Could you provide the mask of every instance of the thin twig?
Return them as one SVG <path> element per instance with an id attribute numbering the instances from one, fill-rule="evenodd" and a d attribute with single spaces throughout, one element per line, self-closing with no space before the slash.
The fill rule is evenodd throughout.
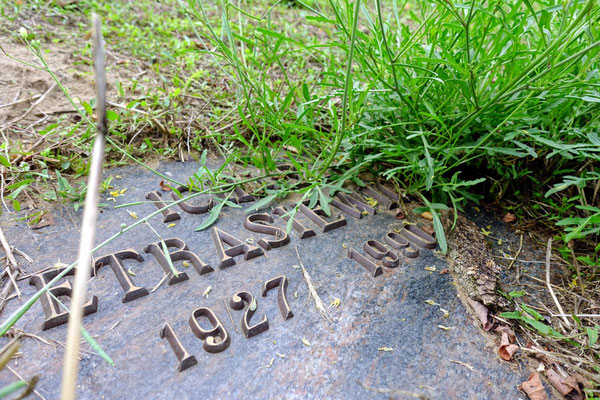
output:
<path id="1" fill-rule="evenodd" d="M 23 103 L 30 101 L 32 101 L 37 99 L 42 95 L 38 94 L 34 96 L 33 97 L 19 100 L 14 101 L 10 103 L 0 105 L 0 109 Z"/>
<path id="2" fill-rule="evenodd" d="M 523 233 L 521 233 L 520 238 L 520 242 L 519 247 L 516 254 L 515 255 L 507 268 L 507 270 L 511 270 L 511 269 L 521 252 L 523 244 Z"/>
<path id="3" fill-rule="evenodd" d="M 560 314 L 565 314 L 554 292 L 550 283 L 550 264 L 552 245 L 552 239 L 550 238 L 547 243 L 546 258 L 546 284 L 551 295 L 558 309 Z M 572 327 L 567 318 L 563 316 L 562 318 L 568 328 Z"/>
<path id="4" fill-rule="evenodd" d="M 29 153 L 31 152 L 45 140 L 46 136 L 42 136 L 31 146 L 22 154 L 21 154 L 14 159 L 12 163 L 14 165 L 19 165 L 20 161 L 24 158 L 24 155 Z"/>
<path id="5" fill-rule="evenodd" d="M 158 283 L 151 291 L 151 293 L 152 293 L 158 289 L 170 274 L 164 274 L 164 275 L 160 281 Z"/>
<path id="6" fill-rule="evenodd" d="M 234 321 L 229 307 L 227 304 L 226 300 L 223 300 L 224 304 L 228 314 L 233 326 L 236 333 L 239 333 L 237 329 L 236 325 Z"/>
<path id="7" fill-rule="evenodd" d="M 18 297 L 20 298 L 21 294 L 14 276 L 13 276 L 12 272 L 14 272 L 18 275 L 19 271 L 18 268 L 18 264 L 12 252 L 11 247 L 8 242 L 0 226 L 0 241 L 6 253 L 6 256 L 8 260 L 8 264 L 5 270 L 11 282 L 14 287 Z M 8 292 L 5 294 L 8 295 Z"/>
<path id="8" fill-rule="evenodd" d="M 18 297 L 21 298 L 21 293 L 18 287 L 17 283 L 14 278 L 10 269 L 11 268 L 6 268 L 6 272 L 10 280 L 14 287 Z"/>
<path id="9" fill-rule="evenodd" d="M 9 122 L 7 124 L 11 125 L 23 119 L 38 105 L 42 102 L 45 98 L 57 85 L 57 83 L 54 83 L 51 87 L 32 104 L 25 112 L 25 113 Z"/>
<path id="10" fill-rule="evenodd" d="M 5 236 L 1 227 L 0 228 L 0 241 L 6 253 L 8 259 L 13 268 L 13 272 L 18 270 L 18 264 L 12 252 L 11 247 L 8 242 Z"/>
<path id="11" fill-rule="evenodd" d="M 19 379 L 23 381 L 27 382 L 24 378 L 8 365 L 5 366 Z M 40 394 L 37 390 L 33 389 L 33 392 L 42 400 L 46 400 L 45 397 Z"/>
<path id="12" fill-rule="evenodd" d="M 17 253 L 28 261 L 30 264 L 33 263 L 33 259 L 25 253 L 16 247 L 15 246 L 11 246 L 11 249 L 15 252 Z"/>
<path id="13" fill-rule="evenodd" d="M 568 317 L 575 316 L 579 318 L 600 318 L 600 314 L 551 314 L 552 317 Z"/>

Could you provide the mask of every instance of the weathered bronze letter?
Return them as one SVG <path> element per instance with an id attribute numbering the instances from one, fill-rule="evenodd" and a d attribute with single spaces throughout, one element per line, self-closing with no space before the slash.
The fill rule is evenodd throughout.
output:
<path id="1" fill-rule="evenodd" d="M 125 292 L 122 302 L 125 303 L 150 294 L 146 288 L 135 286 L 131 280 L 121 261 L 128 259 L 132 259 L 140 262 L 144 261 L 143 257 L 133 249 L 127 249 L 119 252 L 106 255 L 95 260 L 93 272 L 93 277 L 105 264 L 110 266 L 119 283 Z"/>
<path id="2" fill-rule="evenodd" d="M 42 325 L 42 330 L 47 330 L 68 322 L 69 311 L 65 310 L 60 312 L 60 305 L 49 293 L 45 292 L 40 297 L 41 304 L 45 314 L 46 319 Z M 39 290 L 43 287 L 65 269 L 55 269 L 31 277 L 29 282 Z M 63 296 L 71 296 L 72 292 L 72 288 L 70 282 L 66 280 L 62 284 L 53 287 L 48 290 L 54 297 Z M 98 307 L 98 300 L 96 296 L 92 296 L 91 300 L 84 305 L 84 315 L 88 315 L 96 312 Z M 74 275 L 76 269 L 72 269 L 65 276 Z"/>
<path id="3" fill-rule="evenodd" d="M 269 214 L 263 213 L 255 213 L 257 214 L 252 214 L 247 217 L 244 223 L 245 228 L 252 232 L 262 233 L 270 235 L 273 235 L 278 239 L 274 240 L 261 239 L 256 243 L 266 250 L 270 250 L 273 248 L 278 248 L 288 244 L 291 241 L 284 229 L 278 228 L 268 224 L 273 223 L 273 219 Z"/>
<path id="4" fill-rule="evenodd" d="M 236 263 L 233 257 L 243 254 L 245 260 L 251 259 L 264 254 L 263 250 L 259 247 L 248 245 L 237 238 L 218 228 L 214 227 L 211 232 L 220 260 L 220 268 L 225 268 L 234 265 Z M 225 249 L 224 243 L 232 247 Z"/>

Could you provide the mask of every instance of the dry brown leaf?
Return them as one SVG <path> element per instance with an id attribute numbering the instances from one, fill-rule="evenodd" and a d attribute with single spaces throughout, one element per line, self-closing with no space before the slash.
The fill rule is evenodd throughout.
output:
<path id="1" fill-rule="evenodd" d="M 513 331 L 506 327 L 501 327 L 503 328 L 502 333 L 502 337 L 500 346 L 498 350 L 498 353 L 501 358 L 507 361 L 511 360 L 514 354 L 519 350 L 519 345 L 513 344 L 515 340 L 514 333 L 511 339 L 510 333 Z"/>
<path id="2" fill-rule="evenodd" d="M 164 191 L 169 191 L 171 190 L 169 186 L 166 184 L 164 180 L 161 180 L 159 184 L 160 188 Z"/>
<path id="3" fill-rule="evenodd" d="M 534 353 L 534 356 L 546 365 L 548 366 L 552 366 L 555 362 L 552 358 L 545 354 L 540 352 L 541 353 Z M 542 351 L 546 351 L 545 349 L 530 342 L 528 342 L 526 346 L 526 348 L 531 349 Z"/>
<path id="4" fill-rule="evenodd" d="M 473 300 L 469 298 L 468 302 L 476 314 L 481 323 L 483 328 L 486 332 L 490 330 L 493 326 L 493 322 L 489 315 L 489 311 L 487 307 L 477 301 Z"/>
<path id="5" fill-rule="evenodd" d="M 54 219 L 52 213 L 48 211 L 43 214 L 37 223 L 36 223 L 29 225 L 30 229 L 35 230 L 54 225 L 55 224 Z"/>
<path id="6" fill-rule="evenodd" d="M 508 337 L 509 343 L 515 343 L 516 339 L 516 337 L 513 330 L 510 327 L 506 326 L 500 326 L 494 329 L 496 331 L 502 334 L 506 333 Z"/>
<path id="7" fill-rule="evenodd" d="M 443 269 L 438 273 L 441 274 L 447 274 L 449 273 L 449 269 L 447 268 Z"/>
<path id="8" fill-rule="evenodd" d="M 516 217 L 514 214 L 510 213 L 506 213 L 504 217 L 503 216 L 503 221 L 506 223 L 511 223 L 515 221 L 516 221 Z"/>
<path id="9" fill-rule="evenodd" d="M 583 394 L 581 390 L 580 383 L 583 383 L 581 377 L 577 375 L 571 376 L 567 378 L 563 378 L 560 374 L 550 368 L 546 373 L 548 379 L 553 386 L 564 396 L 572 400 L 583 400 Z"/>
<path id="10" fill-rule="evenodd" d="M 431 221 L 433 220 L 433 217 L 431 213 L 432 212 L 426 211 L 421 214 L 422 217 Z"/>
<path id="11" fill-rule="evenodd" d="M 531 374 L 528 380 L 522 383 L 520 387 L 522 391 L 526 393 L 531 400 L 548 400 L 548 398 L 539 375 L 536 371 L 535 373 Z"/>

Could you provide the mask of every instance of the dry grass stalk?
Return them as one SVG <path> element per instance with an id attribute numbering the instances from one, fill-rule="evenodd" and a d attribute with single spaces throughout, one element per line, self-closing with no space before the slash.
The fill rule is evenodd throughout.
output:
<path id="1" fill-rule="evenodd" d="M 78 262 L 73 291 L 71 311 L 69 317 L 68 331 L 62 382 L 61 399 L 66 400 L 74 400 L 76 396 L 77 381 L 79 358 L 78 358 L 81 335 L 81 327 L 83 312 L 83 305 L 85 301 L 87 288 L 87 281 L 90 274 L 90 269 L 96 222 L 98 211 L 99 189 L 101 181 L 107 126 L 105 93 L 106 89 L 103 44 L 100 21 L 98 16 L 94 13 L 93 18 L 94 44 L 97 96 L 98 133 L 94 144 L 83 217 Z"/>
<path id="2" fill-rule="evenodd" d="M 559 302 L 554 292 L 550 283 L 550 264 L 552 245 L 552 239 L 548 239 L 547 245 L 546 258 L 546 283 L 549 291 L 552 297 L 554 302 L 558 309 L 560 314 L 564 315 L 565 314 L 560 303 Z M 563 316 L 562 318 L 566 325 L 567 325 L 570 329 L 571 325 L 567 318 Z"/>
<path id="3" fill-rule="evenodd" d="M 327 322 L 332 323 L 331 315 L 329 314 L 325 305 L 318 294 L 315 288 L 312 280 L 301 260 L 299 254 L 297 246 L 296 251 L 298 259 L 303 275 L 308 287 L 310 295 L 313 299 L 315 303 L 317 309 L 321 315 Z"/>

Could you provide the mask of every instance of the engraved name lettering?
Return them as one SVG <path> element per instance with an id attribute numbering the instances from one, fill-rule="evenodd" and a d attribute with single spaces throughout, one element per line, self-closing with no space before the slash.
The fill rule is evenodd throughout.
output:
<path id="1" fill-rule="evenodd" d="M 161 209 L 167 206 L 166 205 L 161 198 L 161 193 L 157 191 L 153 191 L 146 194 L 146 199 L 152 201 L 158 209 Z M 163 217 L 163 222 L 166 223 L 178 220 L 181 218 L 178 213 L 169 208 L 162 211 Z"/>
<path id="2" fill-rule="evenodd" d="M 163 240 L 169 249 L 175 248 L 175 251 L 170 251 L 169 255 L 172 261 L 189 261 L 197 272 L 201 275 L 212 272 L 213 268 L 203 262 L 195 253 L 191 252 L 183 240 L 178 238 L 172 238 Z M 167 259 L 163 251 L 161 242 L 156 242 L 148 245 L 144 250 L 145 253 L 151 253 L 156 259 L 165 273 L 168 274 L 172 272 Z M 188 279 L 187 273 L 183 272 L 178 272 L 178 277 L 173 276 L 169 280 L 169 285 L 184 281 Z"/>
<path id="3" fill-rule="evenodd" d="M 233 257 L 243 254 L 245 260 L 251 259 L 264 254 L 263 250 L 256 246 L 252 246 L 246 243 L 224 231 L 218 228 L 214 227 L 211 232 L 220 260 L 220 268 L 225 268 L 236 264 L 236 263 Z M 225 250 L 224 244 L 231 246 Z"/>
<path id="4" fill-rule="evenodd" d="M 294 217 L 292 224 L 293 228 L 298 234 L 301 239 L 305 239 L 316 235 L 315 231 L 311 229 L 307 228 Z M 287 222 L 290 217 L 285 215 L 288 211 L 282 206 L 276 207 L 273 211 L 274 214 L 279 216 Z"/>
<path id="5" fill-rule="evenodd" d="M 212 208 L 213 204 L 212 198 L 207 201 L 207 204 L 200 206 L 191 205 L 185 201 L 178 203 L 179 207 L 185 212 L 191 214 L 202 214 L 208 212 Z M 186 192 L 190 190 L 186 186 L 181 186 L 176 189 L 181 194 Z M 180 198 L 177 193 L 173 192 L 172 191 L 171 196 L 174 200 L 179 200 Z"/>
<path id="6" fill-rule="evenodd" d="M 65 310 L 61 312 L 59 303 L 47 292 L 50 292 L 54 297 L 63 296 L 71 297 L 72 293 L 72 288 L 70 282 L 66 280 L 62 284 L 52 287 L 42 294 L 40 298 L 41 304 L 46 318 L 42 325 L 42 330 L 47 330 L 68 322 L 69 312 Z M 65 269 L 63 268 L 48 271 L 31 277 L 29 282 L 39 290 Z M 96 312 L 98 307 L 98 297 L 94 296 L 84 305 L 84 315 L 88 315 Z M 75 271 L 74 268 L 65 275 L 74 275 Z"/>
<path id="7" fill-rule="evenodd" d="M 345 226 L 347 222 L 344 216 L 340 214 L 337 218 L 334 217 L 332 212 L 333 221 L 328 221 L 323 218 L 327 216 L 323 209 L 317 208 L 311 209 L 307 207 L 308 201 L 299 204 L 299 210 L 321 229 L 323 233 Z"/>
<path id="8" fill-rule="evenodd" d="M 149 294 L 148 290 L 144 287 L 135 286 L 121 261 L 131 259 L 140 262 L 144 261 L 143 257 L 133 249 L 127 249 L 118 252 L 106 255 L 95 260 L 92 276 L 95 276 L 100 269 L 105 265 L 109 265 L 123 290 L 124 290 L 125 294 L 122 299 L 123 304 Z"/>
<path id="9" fill-rule="evenodd" d="M 273 223 L 273 219 L 269 214 L 263 213 L 256 213 L 248 216 L 244 222 L 244 227 L 252 232 L 261 233 L 275 236 L 277 240 L 270 240 L 262 239 L 258 240 L 257 244 L 266 250 L 270 250 L 273 248 L 278 248 L 288 244 L 291 240 L 285 230 L 271 225 Z"/>
<path id="10" fill-rule="evenodd" d="M 348 252 L 348 257 L 356 261 L 368 271 L 371 273 L 373 277 L 377 277 L 383 273 L 383 268 L 375 264 L 367 258 L 351 247 Z"/>
<path id="11" fill-rule="evenodd" d="M 330 204 L 335 207 L 344 212 L 357 219 L 362 219 L 364 211 L 368 214 L 372 215 L 376 214 L 376 210 L 374 208 L 360 200 L 356 197 L 350 194 L 338 193 L 332 200 Z"/>

